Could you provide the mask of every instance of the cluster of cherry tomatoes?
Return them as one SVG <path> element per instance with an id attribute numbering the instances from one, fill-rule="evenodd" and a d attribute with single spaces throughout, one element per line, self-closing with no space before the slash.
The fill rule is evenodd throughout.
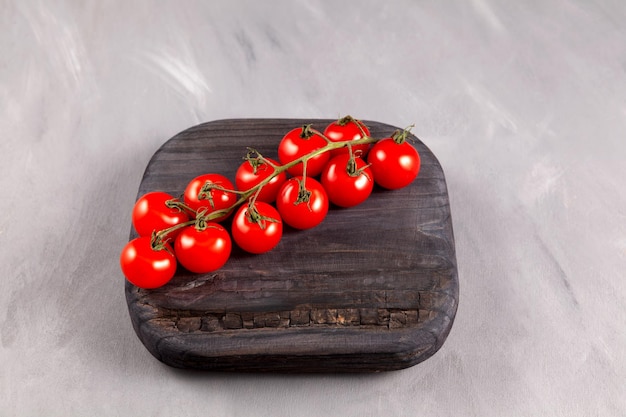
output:
<path id="1" fill-rule="evenodd" d="M 139 237 L 132 240 L 122 250 L 120 261 L 122 270 L 128 281 L 141 288 L 149 289 L 163 286 L 174 276 L 178 263 L 193 273 L 207 273 L 222 268 L 230 258 L 233 242 L 245 251 L 256 254 L 268 252 L 278 244 L 282 236 L 284 223 L 296 229 L 310 229 L 321 223 L 327 214 L 331 204 L 341 207 L 353 207 L 365 201 L 371 193 L 375 183 L 386 189 L 397 189 L 408 185 L 417 177 L 420 167 L 420 157 L 416 150 L 407 140 L 409 128 L 379 140 L 372 138 L 369 130 L 363 122 L 347 116 L 328 125 L 322 133 L 307 125 L 289 131 L 282 139 L 277 150 L 278 160 L 267 158 L 251 148 L 236 172 L 235 184 L 221 174 L 209 173 L 196 177 L 189 182 L 180 199 L 161 191 L 150 192 L 140 197 L 133 208 L 132 223 Z"/>

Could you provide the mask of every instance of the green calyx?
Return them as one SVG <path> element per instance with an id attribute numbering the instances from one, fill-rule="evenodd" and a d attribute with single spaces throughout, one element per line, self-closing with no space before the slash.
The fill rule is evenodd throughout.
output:
<path id="1" fill-rule="evenodd" d="M 209 222 L 207 213 L 208 209 L 204 209 L 204 210 L 198 212 L 196 217 L 194 226 L 197 231 L 204 231 L 208 226 L 208 222 Z"/>
<path id="2" fill-rule="evenodd" d="M 248 151 L 246 155 L 243 159 L 247 161 L 251 165 L 253 170 L 253 174 L 257 174 L 259 167 L 263 166 L 268 164 L 267 160 L 255 149 L 248 147 L 247 149 Z"/>
<path id="3" fill-rule="evenodd" d="M 303 203 L 307 203 L 308 206 L 312 192 L 305 188 L 305 180 L 303 179 L 299 181 L 299 187 L 298 196 L 296 200 L 294 201 L 294 205 L 297 205 Z"/>
<path id="4" fill-rule="evenodd" d="M 357 168 L 356 156 L 355 156 L 351 146 L 348 142 L 347 146 L 349 151 L 349 157 L 348 161 L 346 165 L 346 173 L 351 177 L 357 177 L 362 174 L 366 176 L 367 178 L 371 180 L 369 176 L 363 171 L 371 165 L 369 164 L 365 165 L 360 168 Z"/>
<path id="5" fill-rule="evenodd" d="M 401 131 L 399 130 L 395 131 L 391 137 L 394 141 L 396 144 L 400 145 L 404 143 L 409 137 L 410 131 L 414 126 L 415 125 L 410 125 L 403 130 Z"/>
<path id="6" fill-rule="evenodd" d="M 211 207 L 211 208 L 215 208 L 213 198 L 211 191 L 215 189 L 218 189 L 219 186 L 209 181 L 206 181 L 204 185 L 201 188 L 198 194 L 198 199 L 201 200 L 208 200 Z"/>
<path id="7" fill-rule="evenodd" d="M 266 216 L 260 214 L 253 203 L 250 203 L 246 212 L 246 219 L 251 223 L 258 224 L 261 229 L 265 229 L 267 226 L 267 222 L 274 223 L 280 222 L 276 219 Z"/>
<path id="8" fill-rule="evenodd" d="M 151 249 L 155 251 L 159 251 L 164 250 L 171 254 L 173 254 L 167 244 L 167 239 L 164 239 L 164 236 L 159 233 L 155 231 L 154 230 L 151 236 L 151 242 L 150 240 Z"/>
<path id="9" fill-rule="evenodd" d="M 339 119 L 338 119 L 336 123 L 341 126 L 344 126 L 349 123 L 354 122 L 354 123 L 358 123 L 358 121 L 351 116 L 349 115 L 347 115 L 343 117 Z"/>
<path id="10" fill-rule="evenodd" d="M 219 212 L 207 213 L 208 209 L 205 209 L 198 212 L 196 218 L 193 222 L 195 228 L 199 233 L 209 228 L 218 228 L 218 226 L 212 225 L 210 223 L 213 218 L 215 218 L 215 214 Z"/>
<path id="11" fill-rule="evenodd" d="M 312 124 L 306 124 L 302 126 L 302 129 L 300 134 L 300 138 L 307 140 L 312 137 L 315 133 L 312 128 Z"/>

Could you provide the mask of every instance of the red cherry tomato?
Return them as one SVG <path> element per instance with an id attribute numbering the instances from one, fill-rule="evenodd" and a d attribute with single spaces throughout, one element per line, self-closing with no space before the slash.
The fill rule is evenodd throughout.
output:
<path id="1" fill-rule="evenodd" d="M 187 186 L 184 193 L 184 201 L 188 206 L 197 211 L 207 210 L 206 214 L 229 208 L 236 202 L 238 197 L 236 193 L 213 188 L 211 189 L 212 186 L 217 186 L 227 190 L 235 190 L 235 188 L 229 179 L 219 174 L 204 174 L 193 179 Z M 211 221 L 220 221 L 228 217 L 229 212 L 216 218 Z M 202 190 L 204 188 L 209 190 Z"/>
<path id="2" fill-rule="evenodd" d="M 415 148 L 408 142 L 404 141 L 399 144 L 392 138 L 385 138 L 376 143 L 372 148 L 368 157 L 368 162 L 373 173 L 375 182 L 382 187 L 393 190 L 404 187 L 411 183 L 417 176 L 419 172 L 421 163 L 419 154 Z"/>
<path id="3" fill-rule="evenodd" d="M 147 193 L 137 200 L 132 211 L 132 222 L 135 229 L 140 236 L 151 236 L 154 231 L 160 231 L 185 222 L 189 221 L 189 217 L 185 212 L 178 208 L 170 208 L 166 206 L 166 202 L 171 200 L 178 201 L 172 196 L 164 192 L 157 191 Z M 180 229 L 171 232 L 168 237 L 173 239 L 179 233 Z"/>
<path id="4" fill-rule="evenodd" d="M 349 116 L 343 118 L 329 124 L 323 132 L 325 136 L 333 142 L 358 140 L 366 136 L 370 136 L 370 131 L 364 123 Z M 369 144 L 353 145 L 352 150 L 355 155 L 364 158 L 368 152 Z M 349 152 L 347 147 L 331 150 L 331 158 L 340 154 L 348 154 Z"/>
<path id="5" fill-rule="evenodd" d="M 352 207 L 361 203 L 367 199 L 372 192 L 374 183 L 372 172 L 364 161 L 360 158 L 350 158 L 350 154 L 343 154 L 334 157 L 329 161 L 321 175 L 321 182 L 328 195 L 330 202 L 341 207 Z"/>
<path id="6" fill-rule="evenodd" d="M 312 178 L 308 177 L 304 181 L 302 177 L 298 176 L 290 179 L 281 187 L 276 202 L 277 208 L 284 222 L 297 229 L 309 229 L 316 226 L 322 222 L 328 212 L 329 202 L 327 194 L 323 187 L 319 182 Z"/>
<path id="7" fill-rule="evenodd" d="M 122 271 L 129 282 L 138 287 L 146 289 L 151 289 L 161 287 L 171 280 L 176 271 L 177 264 L 170 245 L 166 244 L 159 248 L 154 246 L 150 237 L 140 237 L 130 241 L 123 249 L 120 256 L 120 263 Z"/>
<path id="8" fill-rule="evenodd" d="M 188 270 L 195 273 L 206 273 L 214 271 L 222 267 L 228 261 L 232 248 L 232 244 L 230 236 L 224 227 L 217 223 L 212 222 L 208 222 L 205 229 L 199 230 L 194 226 L 189 226 L 183 229 L 177 237 L 175 241 L 174 249 L 178 261 Z"/>
<path id="9" fill-rule="evenodd" d="M 282 166 L 299 158 L 323 147 L 327 144 L 326 140 L 321 136 L 315 133 L 310 130 L 310 124 L 301 128 L 297 128 L 292 130 L 285 135 L 281 141 L 278 148 L 278 156 Z M 324 152 L 307 160 L 306 171 L 306 176 L 315 176 L 320 174 L 323 168 L 329 159 L 329 152 Z M 293 176 L 303 175 L 303 164 L 299 163 L 286 171 Z"/>
<path id="10" fill-rule="evenodd" d="M 273 166 L 262 161 L 255 167 L 248 159 L 241 164 L 236 173 L 235 180 L 235 184 L 238 190 L 246 191 L 254 187 L 274 174 L 275 170 Z M 271 203 L 275 201 L 278 191 L 287 178 L 286 172 L 283 172 L 273 177 L 267 184 L 262 187 L 255 201 Z M 266 157 L 268 161 L 277 166 L 280 165 L 275 161 Z"/>
<path id="11" fill-rule="evenodd" d="M 267 203 L 256 201 L 253 205 L 251 210 L 249 204 L 242 205 L 233 217 L 232 232 L 233 238 L 239 247 L 248 252 L 256 254 L 264 253 L 274 248 L 279 242 L 282 236 L 283 227 L 281 218 L 278 212 L 274 207 Z"/>

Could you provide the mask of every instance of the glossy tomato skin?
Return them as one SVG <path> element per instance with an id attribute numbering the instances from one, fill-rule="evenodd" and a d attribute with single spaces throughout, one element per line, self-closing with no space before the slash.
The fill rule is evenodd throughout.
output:
<path id="1" fill-rule="evenodd" d="M 198 231 L 195 226 L 189 226 L 183 229 L 175 240 L 174 249 L 176 257 L 181 265 L 191 272 L 198 273 L 206 273 L 214 271 L 224 266 L 229 258 L 232 247 L 232 242 L 230 236 L 224 227 L 217 223 L 209 222 L 204 230 Z"/>
<path id="2" fill-rule="evenodd" d="M 294 129 L 288 132 L 281 141 L 278 148 L 278 156 L 281 164 L 284 165 L 325 146 L 327 143 L 325 139 L 317 134 L 313 133 L 307 138 L 302 136 L 306 136 L 304 127 Z M 315 176 L 319 175 L 329 159 L 329 152 L 324 152 L 308 160 L 306 165 L 307 169 L 306 176 Z M 299 163 L 286 171 L 293 176 L 303 175 L 303 164 Z"/>
<path id="3" fill-rule="evenodd" d="M 235 190 L 235 188 L 230 180 L 224 176 L 219 174 L 210 173 L 199 176 L 190 181 L 185 190 L 184 195 L 184 201 L 188 206 L 197 211 L 206 210 L 207 214 L 230 207 L 236 202 L 238 198 L 236 193 L 214 189 L 209 191 L 213 202 L 212 206 L 210 199 L 200 199 L 199 194 L 203 186 L 208 182 L 216 185 L 228 190 Z M 221 221 L 228 217 L 229 213 L 212 220 L 213 221 Z"/>
<path id="4" fill-rule="evenodd" d="M 150 237 L 140 237 L 130 241 L 123 249 L 120 256 L 120 265 L 123 273 L 128 281 L 139 288 L 150 289 L 161 287 L 170 281 L 176 272 L 177 263 L 170 246 L 166 244 L 164 249 L 155 250 L 152 246 Z"/>
<path id="5" fill-rule="evenodd" d="M 262 163 L 254 169 L 252 164 L 246 160 L 239 167 L 235 176 L 235 184 L 238 190 L 245 191 L 250 189 L 274 174 L 275 170 L 273 166 L 266 163 Z M 262 187 L 256 199 L 258 201 L 272 203 L 276 198 L 278 191 L 287 178 L 286 172 L 282 172 L 274 177 L 266 184 Z M 279 166 L 279 163 L 271 159 L 265 158 L 275 166 Z"/>
<path id="6" fill-rule="evenodd" d="M 256 211 L 262 218 L 255 222 L 251 220 L 249 204 L 245 204 L 240 207 L 233 217 L 232 231 L 233 239 L 240 248 L 250 253 L 259 254 L 267 252 L 274 248 L 280 241 L 283 231 L 282 220 L 278 211 L 268 203 L 256 201 L 253 206 Z"/>
<path id="7" fill-rule="evenodd" d="M 350 175 L 348 168 L 348 164 L 350 160 L 350 154 L 342 154 L 334 157 L 329 161 L 321 175 L 321 182 L 328 195 L 330 202 L 338 206 L 346 208 L 355 206 L 365 201 L 370 195 L 373 189 L 374 182 L 372 172 L 365 162 L 360 158 L 354 158 L 354 175 Z"/>
<path id="8" fill-rule="evenodd" d="M 189 221 L 189 216 L 182 210 L 175 208 L 170 208 L 166 206 L 166 202 L 170 200 L 176 200 L 173 196 L 164 192 L 156 191 L 147 193 L 137 200 L 132 211 L 132 223 L 139 236 L 151 236 L 154 231 L 160 231 L 175 226 L 175 225 Z M 178 233 L 180 229 L 177 229 L 166 237 L 174 239 Z"/>
<path id="9" fill-rule="evenodd" d="M 305 184 L 305 188 L 311 193 L 308 202 L 301 202 L 295 204 L 299 196 L 300 184 L 304 177 L 297 176 L 290 179 L 282 186 L 277 196 L 276 205 L 279 212 L 284 222 L 294 228 L 303 230 L 312 228 L 321 223 L 327 214 L 329 207 L 328 195 L 320 182 L 310 177 L 306 177 Z"/>
<path id="10" fill-rule="evenodd" d="M 417 151 L 410 143 L 405 141 L 400 144 L 396 143 L 392 138 L 385 138 L 376 143 L 372 148 L 368 156 L 368 162 L 373 173 L 375 182 L 382 187 L 391 190 L 402 188 L 410 184 L 417 176 L 419 172 L 421 163 L 420 157 Z"/>
<path id="11" fill-rule="evenodd" d="M 351 118 L 346 119 L 344 118 L 329 124 L 325 129 L 323 133 L 330 140 L 334 142 L 353 140 L 357 140 L 363 138 L 363 131 L 366 136 L 370 136 L 370 131 L 364 123 Z M 368 152 L 370 145 L 368 144 L 362 144 L 351 147 L 354 155 L 365 158 Z M 335 149 L 331 151 L 331 157 L 343 154 L 348 154 L 349 152 L 347 146 L 339 149 Z"/>

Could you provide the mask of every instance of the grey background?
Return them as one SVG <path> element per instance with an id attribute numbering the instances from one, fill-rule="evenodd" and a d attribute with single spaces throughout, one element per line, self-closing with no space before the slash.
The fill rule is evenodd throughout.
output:
<path id="1" fill-rule="evenodd" d="M 403 416 L 618 416 L 626 414 L 626 283 L 626 168 L 626 2 L 561 0 L 510 2 L 487 0 L 455 1 L 268 2 L 28 1 L 0 0 L 0 305 L 0 416 L 148 415 L 153 416 Z M 376 375 L 338 376 L 225 375 L 181 372 L 160 364 L 141 346 L 128 320 L 117 256 L 128 237 L 132 204 L 147 161 L 165 140 L 192 125 L 221 118 L 270 117 L 334 118 L 346 114 L 400 126 L 415 123 L 414 131 L 438 157 L 447 176 L 457 247 L 461 296 L 456 322 L 446 343 L 432 359 L 406 370 Z"/>

